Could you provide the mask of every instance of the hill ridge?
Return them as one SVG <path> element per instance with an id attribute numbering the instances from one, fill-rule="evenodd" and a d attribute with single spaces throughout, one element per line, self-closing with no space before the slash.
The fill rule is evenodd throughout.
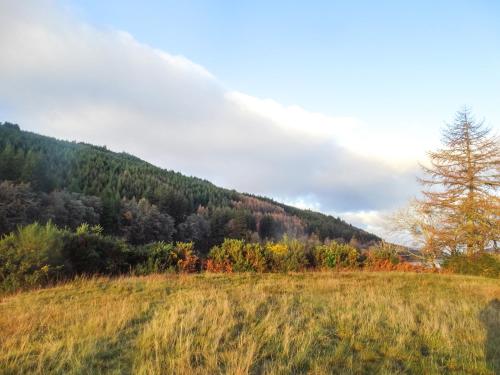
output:
<path id="1" fill-rule="evenodd" d="M 6 122 L 0 125 L 0 180 L 13 182 L 11 189 L 19 189 L 23 183 L 29 183 L 30 194 L 49 196 L 61 190 L 73 195 L 73 199 L 66 196 L 65 207 L 74 199 L 85 201 L 85 197 L 97 197 L 99 201 L 93 208 L 100 223 L 108 233 L 123 235 L 124 211 L 136 212 L 145 211 L 149 214 L 154 211 L 160 221 L 171 221 L 171 238 L 199 242 L 201 227 L 208 227 L 204 236 L 208 238 L 206 246 L 218 243 L 225 237 L 261 239 L 281 237 L 285 234 L 296 236 L 316 236 L 323 240 L 327 238 L 348 241 L 354 237 L 361 242 L 376 241 L 378 237 L 333 216 L 284 204 L 273 199 L 217 186 L 208 180 L 157 166 L 126 152 L 116 152 L 100 146 L 82 142 L 64 140 L 23 130 L 18 125 Z M 149 209 L 144 202 L 142 208 L 138 206 L 141 201 L 147 201 Z M 59 218 L 54 214 L 56 223 Z"/>

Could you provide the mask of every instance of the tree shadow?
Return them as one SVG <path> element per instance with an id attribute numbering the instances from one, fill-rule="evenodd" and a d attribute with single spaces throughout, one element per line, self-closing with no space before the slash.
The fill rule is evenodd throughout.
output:
<path id="1" fill-rule="evenodd" d="M 485 326 L 487 333 L 485 344 L 485 355 L 487 364 L 494 374 L 500 374 L 500 299 L 495 299 L 490 301 L 488 305 L 481 311 L 479 317 L 483 325 Z"/>

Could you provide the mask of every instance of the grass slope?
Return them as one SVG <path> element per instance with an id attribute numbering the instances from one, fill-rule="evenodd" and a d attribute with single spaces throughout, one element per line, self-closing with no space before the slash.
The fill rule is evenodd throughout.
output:
<path id="1" fill-rule="evenodd" d="M 350 273 L 267 274 L 160 276 L 81 280 L 52 288 L 5 297 L 0 304 L 0 372 L 8 374 L 83 374 L 109 373 L 114 374 L 206 374 L 375 373 L 459 373 L 492 374 L 500 372 L 500 281 L 492 279 L 446 275 L 357 272 Z"/>

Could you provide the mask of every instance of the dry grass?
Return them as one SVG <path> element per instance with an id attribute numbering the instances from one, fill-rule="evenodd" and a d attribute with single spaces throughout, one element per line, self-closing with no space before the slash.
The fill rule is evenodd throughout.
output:
<path id="1" fill-rule="evenodd" d="M 0 372 L 8 374 L 96 374 L 100 373 L 121 374 L 254 374 L 409 373 L 455 373 L 492 374 L 500 371 L 500 286 L 499 280 L 451 275 L 352 272 L 348 273 L 315 273 L 301 274 L 154 276 L 136 278 L 78 280 L 58 287 L 5 297 L 0 304 Z"/>

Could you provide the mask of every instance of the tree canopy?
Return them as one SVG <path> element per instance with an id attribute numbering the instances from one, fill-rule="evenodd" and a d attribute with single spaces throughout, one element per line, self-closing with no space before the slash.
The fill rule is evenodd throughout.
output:
<path id="1" fill-rule="evenodd" d="M 1 215 L 0 232 L 5 233 L 14 229 L 16 225 L 51 220 L 59 225 L 74 228 L 82 222 L 99 223 L 107 234 L 121 236 L 135 243 L 163 240 L 194 241 L 202 252 L 228 238 L 278 239 L 286 233 L 296 237 L 316 235 L 321 239 L 343 238 L 347 243 L 354 235 L 359 241 L 366 242 L 377 240 L 376 236 L 354 227 L 337 218 L 307 210 L 302 210 L 275 202 L 267 198 L 257 197 L 218 187 L 207 181 L 157 167 L 126 153 L 115 153 L 104 147 L 81 143 L 64 141 L 24 131 L 14 124 L 0 124 L 0 183 L 0 211 L 7 214 Z M 13 204 L 11 196 L 20 196 Z"/>

